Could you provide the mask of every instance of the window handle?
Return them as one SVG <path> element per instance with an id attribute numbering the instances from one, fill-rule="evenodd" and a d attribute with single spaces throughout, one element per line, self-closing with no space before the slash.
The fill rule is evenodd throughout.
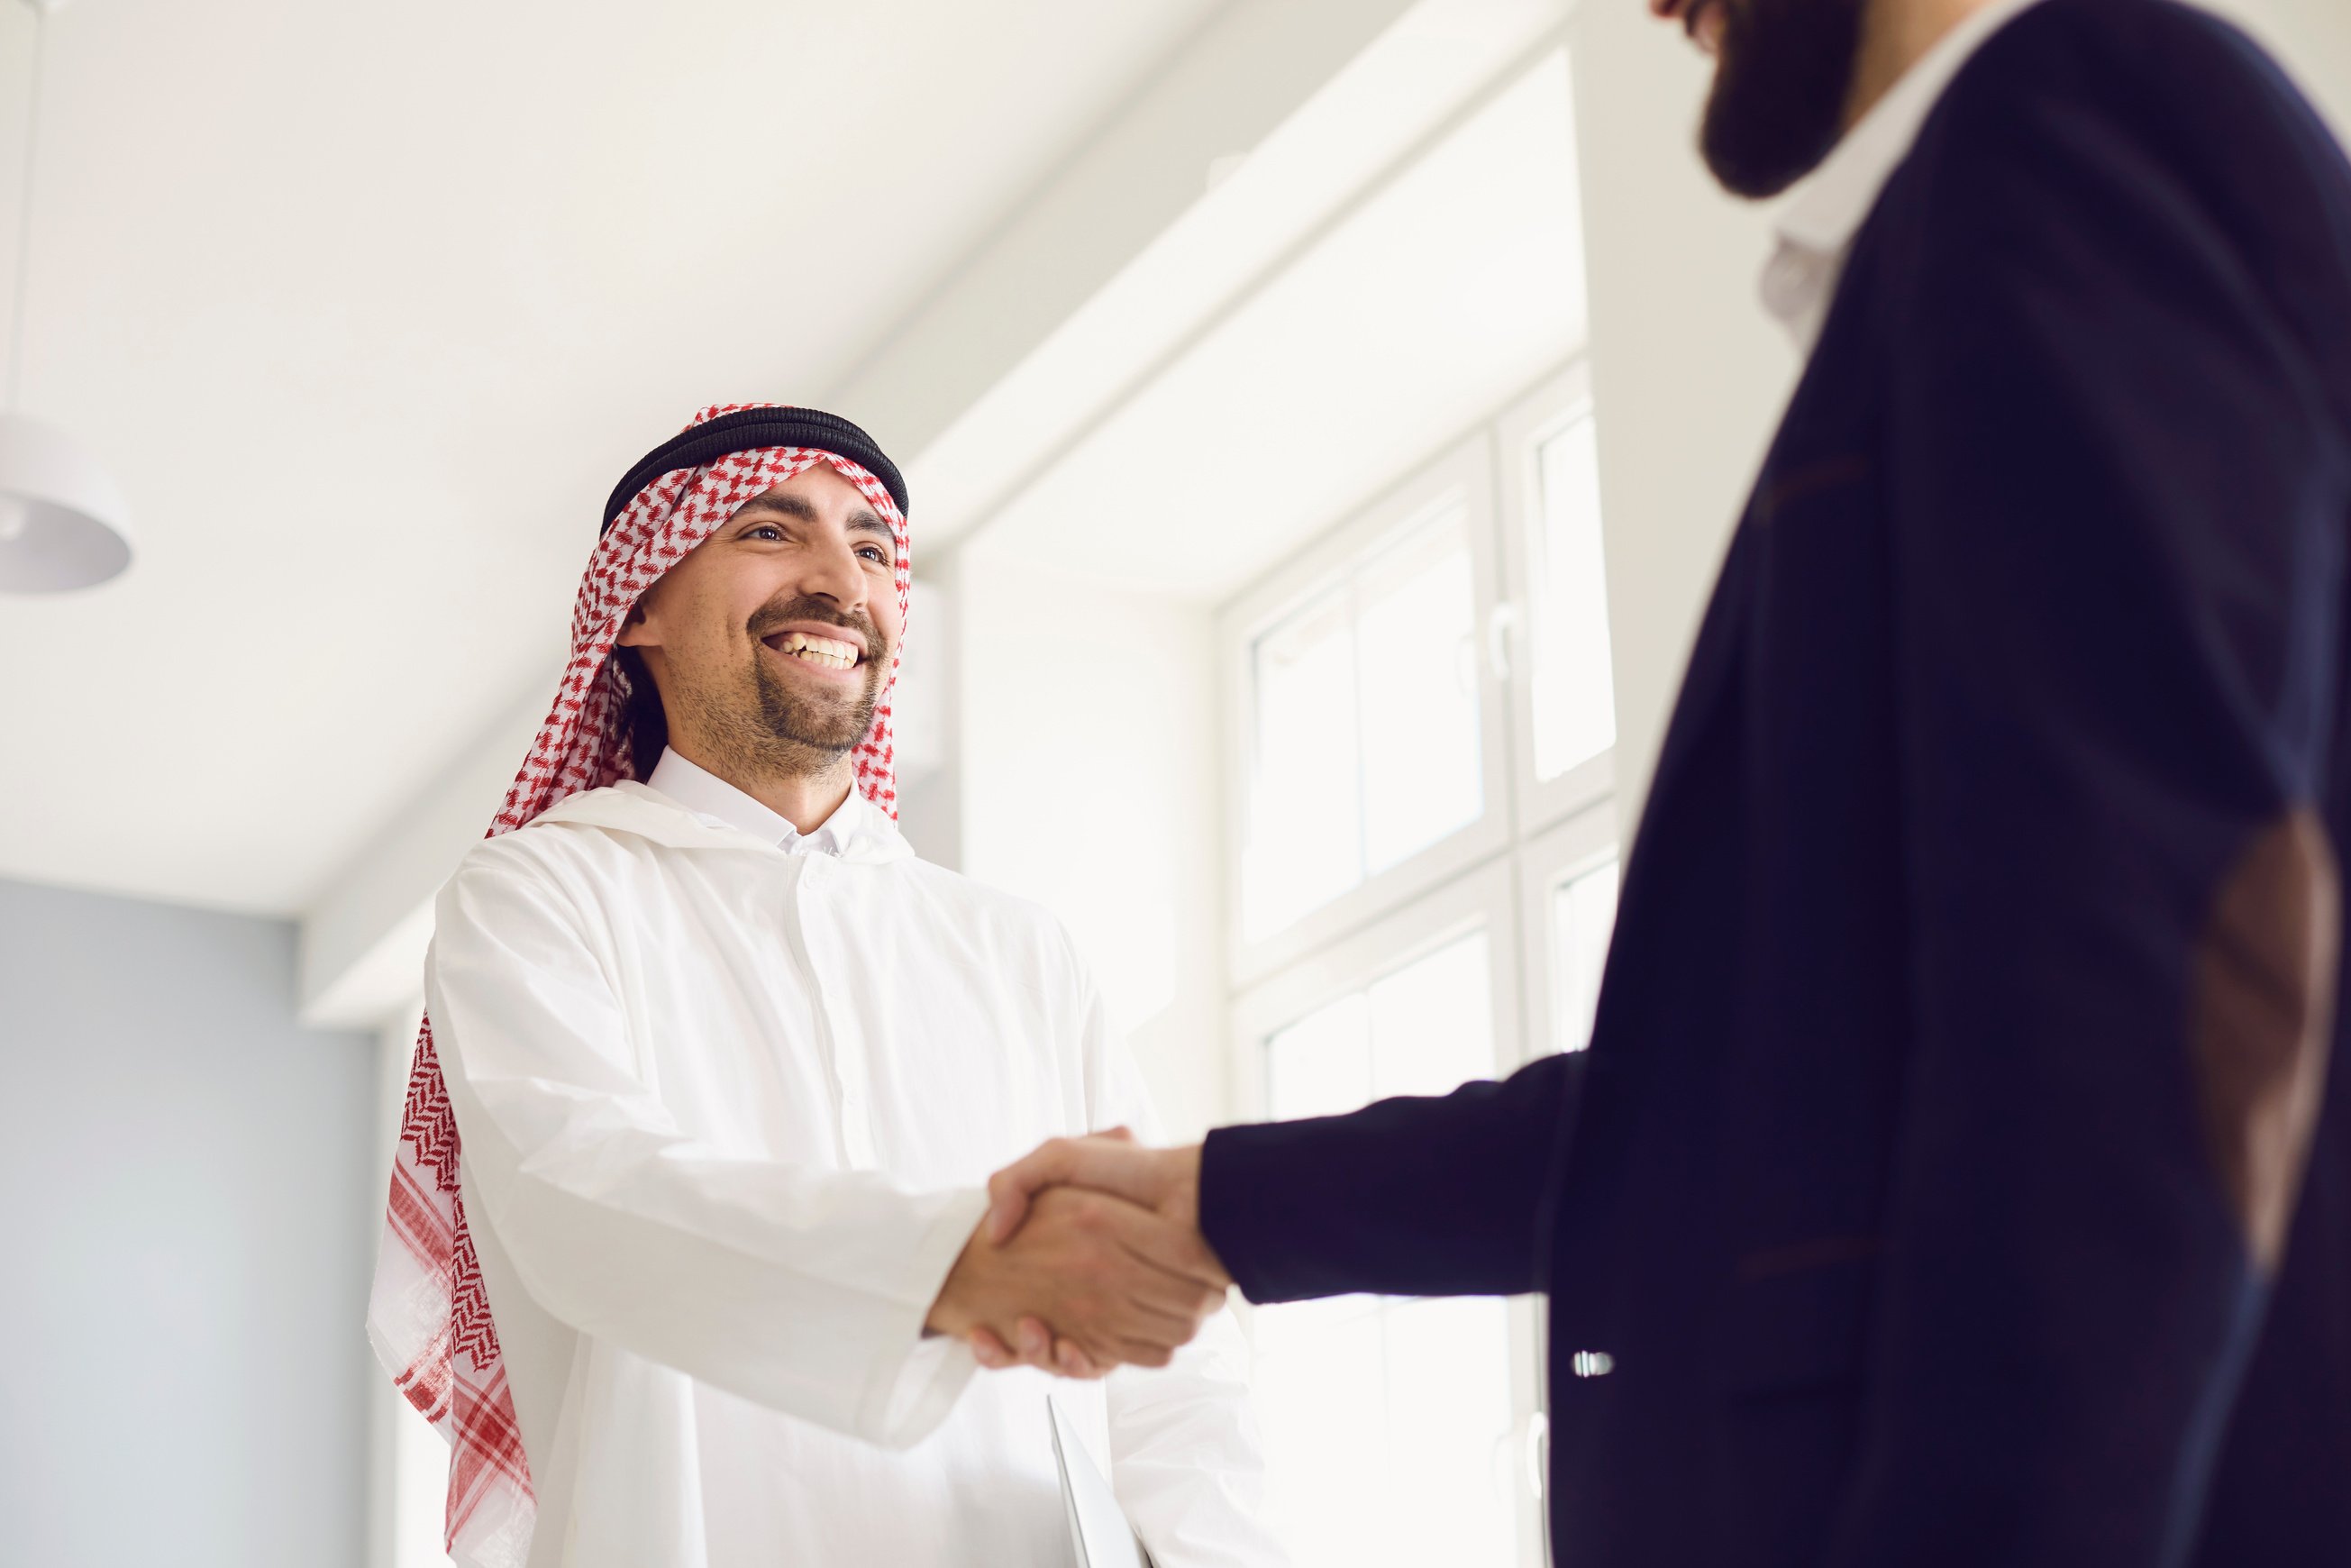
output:
<path id="1" fill-rule="evenodd" d="M 1489 611 L 1487 627 L 1487 656 L 1491 677 L 1499 683 L 1510 678 L 1512 640 L 1517 623 L 1516 605 L 1509 601 L 1499 601 Z"/>
<path id="2" fill-rule="evenodd" d="M 1529 1416 L 1526 1423 L 1524 1450 L 1526 1481 L 1531 1496 L 1540 1500 L 1544 1496 L 1548 1457 L 1548 1413 L 1538 1411 Z"/>

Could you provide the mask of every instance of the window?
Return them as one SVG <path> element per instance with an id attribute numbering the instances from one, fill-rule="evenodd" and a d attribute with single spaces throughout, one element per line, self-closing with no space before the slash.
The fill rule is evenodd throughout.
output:
<path id="1" fill-rule="evenodd" d="M 1233 717 L 1235 1073 L 1243 1113 L 1283 1118 L 1342 1112 L 1389 1094 L 1437 1094 L 1589 1041 L 1615 906 L 1618 850 L 1610 795 L 1615 724 L 1593 416 L 1580 369 L 1550 379 L 1228 608 L 1222 622 Z M 1275 1519 L 1299 1563 L 1450 1563 L 1510 1568 L 1543 1561 L 1534 1447 L 1541 1422 L 1538 1314 L 1527 1301 L 1417 1301 L 1360 1297 L 1251 1312 Z"/>
<path id="2" fill-rule="evenodd" d="M 1553 939 L 1550 967 L 1559 985 L 1558 1014 L 1552 1021 L 1559 1051 L 1579 1051 L 1589 1045 L 1596 1011 L 1600 978 L 1614 919 L 1618 866 L 1613 857 L 1601 865 L 1586 870 L 1557 884 L 1552 891 L 1551 922 Z"/>
<path id="3" fill-rule="evenodd" d="M 1535 1407 L 1533 1389 L 1517 1377 L 1523 1305 L 1490 1299 L 1420 1301 L 1355 1296 L 1253 1313 L 1256 1406 L 1268 1441 L 1271 1517 L 1299 1564 L 1517 1563 L 1540 1538 L 1540 1521 L 1517 1477 L 1526 1423 Z M 1237 1009 L 1251 1067 L 1247 1109 L 1276 1118 L 1332 1113 L 1391 1094 L 1437 1094 L 1502 1070 L 1516 1031 L 1515 967 L 1509 945 L 1510 877 L 1507 865 L 1491 865 L 1401 915 L 1392 915 L 1244 995 Z"/>
<path id="4" fill-rule="evenodd" d="M 1614 712 L 1600 520 L 1595 425 L 1588 407 L 1578 407 L 1564 423 L 1532 444 L 1536 504 L 1532 510 L 1534 612 L 1531 632 L 1534 770 L 1539 779 L 1552 779 L 1607 751 L 1614 742 Z"/>
<path id="5" fill-rule="evenodd" d="M 1485 1004 L 1491 969 L 1486 933 L 1481 929 L 1326 1005 L 1270 1036 L 1266 1042 L 1269 1113 L 1275 1119 L 1293 1119 L 1352 1110 L 1372 1100 L 1403 1094 L 1443 1094 L 1468 1079 L 1493 1077 L 1496 1062 L 1489 1009 Z"/>
<path id="6" fill-rule="evenodd" d="M 1528 992 L 1530 1055 L 1582 1050 L 1590 1043 L 1604 966 L 1614 921 L 1619 870 L 1613 820 L 1605 810 L 1587 810 L 1526 841 L 1517 854 Z"/>
<path id="7" fill-rule="evenodd" d="M 1359 1297 L 1309 1304 L 1303 1312 L 1266 1314 L 1259 1337 L 1258 1396 L 1280 1453 L 1271 1465 L 1277 1519 L 1316 1522 L 1311 1536 L 1291 1526 L 1292 1536 L 1348 1563 L 1413 1565 L 1460 1559 L 1509 1562 L 1517 1524 L 1508 1487 L 1497 1485 L 1490 1457 L 1512 1437 L 1509 1331 L 1503 1304 L 1498 1301 L 1395 1301 Z M 1468 1078 L 1491 1076 L 1495 1067 L 1489 935 L 1481 927 L 1332 1000 L 1266 1040 L 1269 1111 L 1280 1118 L 1343 1112 L 1386 1094 L 1446 1092 Z"/>
<path id="8" fill-rule="evenodd" d="M 1464 507 L 1458 494 L 1447 493 L 1437 507 L 1267 629 L 1254 643 L 1249 662 L 1256 762 L 1249 803 L 1250 843 L 1245 864 L 1244 931 L 1252 936 L 1270 934 L 1476 820 L 1485 809 L 1474 637 L 1477 612 Z"/>
<path id="9" fill-rule="evenodd" d="M 1233 643 L 1229 687 L 1242 765 L 1232 797 L 1240 831 L 1234 971 L 1248 981 L 1345 931 L 1407 888 L 1451 873 L 1507 842 L 1507 716 L 1486 632 L 1493 625 L 1497 566 L 1490 441 L 1480 432 L 1267 580 L 1226 614 Z"/>
<path id="10" fill-rule="evenodd" d="M 1615 718 L 1599 481 L 1597 430 L 1585 371 L 1580 364 L 1553 378 L 1510 408 L 1497 421 L 1503 565 L 1508 585 L 1505 613 L 1524 634 L 1512 639 L 1524 675 L 1512 684 L 1510 706 L 1520 836 L 1606 800 L 1612 789 Z"/>

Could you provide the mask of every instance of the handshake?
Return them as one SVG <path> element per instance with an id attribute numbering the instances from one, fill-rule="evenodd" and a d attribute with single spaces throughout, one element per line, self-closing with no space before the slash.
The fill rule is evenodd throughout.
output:
<path id="1" fill-rule="evenodd" d="M 1071 1377 L 1100 1377 L 1122 1364 L 1162 1367 L 1223 1301 L 1231 1279 L 1199 1232 L 1196 1217 L 1200 1148 L 1145 1149 L 1121 1129 L 1085 1138 L 1052 1140 L 989 1179 L 990 1207 L 950 1272 L 925 1322 L 926 1332 L 964 1339 L 984 1367 L 1028 1365 Z"/>

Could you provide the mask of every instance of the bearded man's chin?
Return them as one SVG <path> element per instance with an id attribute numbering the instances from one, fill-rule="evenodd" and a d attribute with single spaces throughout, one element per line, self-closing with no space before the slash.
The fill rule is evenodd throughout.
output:
<path id="1" fill-rule="evenodd" d="M 1712 175 L 1731 193 L 1754 200 L 1776 195 L 1818 167 L 1841 139 L 1859 47 L 1862 0 L 1716 0 L 1727 8 L 1717 75 L 1708 99 L 1700 135 L 1700 152 Z"/>
<path id="2" fill-rule="evenodd" d="M 758 671 L 754 678 L 758 690 L 760 716 L 765 728 L 776 740 L 810 752 L 845 755 L 870 733 L 880 694 L 876 681 L 856 697 L 836 703 L 788 690 L 771 673 Z"/>

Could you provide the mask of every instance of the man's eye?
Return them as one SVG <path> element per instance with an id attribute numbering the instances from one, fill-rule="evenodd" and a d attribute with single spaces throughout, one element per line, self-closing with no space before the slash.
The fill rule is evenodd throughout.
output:
<path id="1" fill-rule="evenodd" d="M 879 546 L 862 547 L 860 552 L 865 559 L 878 562 L 887 563 L 889 558 Z"/>
<path id="2" fill-rule="evenodd" d="M 781 530 L 774 525 L 756 525 L 745 532 L 742 537 L 747 538 L 760 538 L 781 540 L 783 537 Z"/>

